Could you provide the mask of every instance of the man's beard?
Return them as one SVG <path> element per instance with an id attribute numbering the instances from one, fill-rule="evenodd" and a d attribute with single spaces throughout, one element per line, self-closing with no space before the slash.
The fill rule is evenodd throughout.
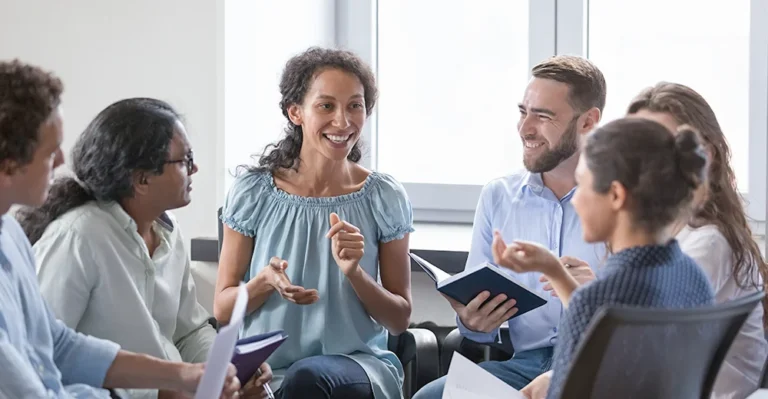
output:
<path id="1" fill-rule="evenodd" d="M 561 163 L 575 154 L 578 149 L 578 143 L 577 124 L 578 118 L 574 118 L 569 124 L 558 142 L 554 148 L 545 152 L 534 159 L 529 159 L 524 156 L 523 161 L 525 168 L 532 173 L 542 173 L 551 171 Z"/>

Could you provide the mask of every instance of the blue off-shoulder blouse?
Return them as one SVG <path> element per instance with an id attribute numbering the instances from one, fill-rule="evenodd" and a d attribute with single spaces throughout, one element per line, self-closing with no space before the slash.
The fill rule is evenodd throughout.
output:
<path id="1" fill-rule="evenodd" d="M 273 388 L 278 387 L 287 368 L 299 359 L 320 355 L 346 355 L 361 365 L 370 379 L 375 398 L 400 398 L 403 380 L 403 368 L 396 356 L 387 350 L 388 332 L 370 316 L 334 260 L 331 251 L 331 240 L 324 236 L 330 228 L 329 216 L 333 212 L 360 229 L 365 238 L 365 253 L 359 265 L 371 276 L 379 282 L 379 244 L 399 239 L 413 231 L 412 207 L 403 186 L 388 174 L 372 172 L 358 192 L 334 197 L 303 197 L 290 194 L 276 187 L 272 174 L 267 171 L 252 171 L 238 177 L 227 195 L 221 220 L 231 228 L 254 239 L 254 249 L 250 266 L 243 281 L 249 281 L 276 256 L 289 262 L 286 273 L 293 284 L 319 290 L 319 301 L 311 305 L 296 305 L 273 293 L 259 309 L 246 317 L 241 335 L 245 337 L 280 329 L 288 333 L 289 339 L 268 359 L 275 376 Z"/>

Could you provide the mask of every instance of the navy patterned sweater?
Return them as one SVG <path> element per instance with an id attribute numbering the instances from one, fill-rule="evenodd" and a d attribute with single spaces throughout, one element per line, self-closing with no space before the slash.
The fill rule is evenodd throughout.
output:
<path id="1" fill-rule="evenodd" d="M 549 399 L 561 398 L 563 385 L 569 372 L 575 351 L 585 331 L 593 316 L 602 305 L 625 305 L 635 307 L 662 308 L 690 308 L 714 304 L 714 294 L 707 277 L 695 262 L 682 252 L 676 240 L 672 240 L 669 244 L 635 247 L 623 250 L 609 257 L 605 265 L 597 274 L 597 280 L 578 289 L 572 295 L 569 306 L 560 322 L 559 334 L 553 361 L 553 371 L 547 397 Z"/>

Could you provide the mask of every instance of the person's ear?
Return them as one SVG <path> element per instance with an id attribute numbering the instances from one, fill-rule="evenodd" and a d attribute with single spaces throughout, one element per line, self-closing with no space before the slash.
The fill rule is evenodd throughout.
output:
<path id="1" fill-rule="evenodd" d="M 617 181 L 613 181 L 610 186 L 608 192 L 611 208 L 615 213 L 622 209 L 626 208 L 628 197 L 627 199 L 628 194 L 626 189 L 621 183 Z"/>
<path id="2" fill-rule="evenodd" d="M 297 126 L 301 126 L 303 122 L 302 110 L 300 106 L 296 104 L 291 104 L 288 108 L 288 116 L 290 120 L 293 124 Z"/>
<path id="3" fill-rule="evenodd" d="M 137 195 L 146 195 L 149 189 L 149 182 L 150 178 L 149 174 L 143 171 L 138 171 L 133 174 L 133 179 L 134 193 Z"/>
<path id="4" fill-rule="evenodd" d="M 599 109 L 594 107 L 587 111 L 581 116 L 577 126 L 579 133 L 584 134 L 588 133 L 595 129 L 598 125 L 601 117 L 601 113 Z"/>
<path id="5" fill-rule="evenodd" d="M 13 177 L 18 171 L 17 163 L 13 161 L 7 160 L 0 163 L 0 188 L 7 188 L 11 186 L 13 179 Z"/>

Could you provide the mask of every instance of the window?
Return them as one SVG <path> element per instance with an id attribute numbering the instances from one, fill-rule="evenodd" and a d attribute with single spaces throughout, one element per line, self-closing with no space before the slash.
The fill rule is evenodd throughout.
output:
<path id="1" fill-rule="evenodd" d="M 631 3 L 607 0 L 484 0 L 477 2 L 458 0 L 319 0 L 315 1 L 289 0 L 265 7 L 246 0 L 228 0 L 226 8 L 225 82 L 226 166 L 230 169 L 281 136 L 285 121 L 277 108 L 279 75 L 288 57 L 313 45 L 334 45 L 355 51 L 375 68 L 380 90 L 379 102 L 363 133 L 365 166 L 391 174 L 404 183 L 412 202 L 416 221 L 471 223 L 481 187 L 490 180 L 522 168 L 520 139 L 516 130 L 517 108 L 533 65 L 554 54 L 588 55 L 605 73 L 609 92 L 603 122 L 622 116 L 630 100 L 644 88 L 663 80 L 683 83 L 700 92 L 713 107 L 730 142 L 739 187 L 749 202 L 748 214 L 754 219 L 765 219 L 766 157 L 768 122 L 768 0 L 737 0 L 731 3 L 688 0 L 653 0 Z M 754 226 L 761 234 L 765 227 Z"/>
<path id="2" fill-rule="evenodd" d="M 712 107 L 729 142 L 738 186 L 747 201 L 747 213 L 753 220 L 753 232 L 765 234 L 766 196 L 766 138 L 768 130 L 768 0 L 738 0 L 727 3 L 723 2 L 686 0 L 655 0 L 638 3 L 614 2 L 607 0 L 586 0 L 587 54 L 604 72 L 609 88 L 604 122 L 622 115 L 630 101 L 642 89 L 663 80 L 688 85 L 702 95 Z M 574 33 L 563 28 L 562 34 Z M 575 29 L 585 25 L 573 24 Z"/>
<path id="3" fill-rule="evenodd" d="M 311 46 L 334 46 L 334 36 L 333 0 L 304 1 L 300 0 L 286 0 L 266 3 L 247 0 L 226 0 L 224 12 L 224 121 L 225 127 L 224 160 L 225 191 L 230 188 L 237 165 L 253 164 L 252 156 L 259 155 L 267 144 L 277 141 L 282 137 L 286 122 L 279 108 L 279 78 L 287 60 Z"/>
<path id="4" fill-rule="evenodd" d="M 768 0 L 739 0 L 729 4 L 688 0 L 657 0 L 632 4 L 607 0 L 483 2 L 404 2 L 378 1 L 378 74 L 381 90 L 377 130 L 377 167 L 403 180 L 413 202 L 417 221 L 469 221 L 482 185 L 493 178 L 521 168 L 521 150 L 515 127 L 514 105 L 523 93 L 530 67 L 554 53 L 589 56 L 605 74 L 609 91 L 603 122 L 622 116 L 631 99 L 642 89 L 662 80 L 685 83 L 701 93 L 712 105 L 730 143 L 739 187 L 749 203 L 748 214 L 757 221 L 765 218 L 766 162 L 764 156 L 768 121 Z M 761 234 L 765 227 L 753 225 Z"/>
<path id="5" fill-rule="evenodd" d="M 522 149 L 516 127 L 517 115 L 516 106 L 528 82 L 528 1 L 484 0 L 481 5 L 468 1 L 423 0 L 387 0 L 378 2 L 378 74 L 380 93 L 378 108 L 377 167 L 406 183 L 483 185 L 492 179 L 519 168 L 522 161 Z"/>
<path id="6" fill-rule="evenodd" d="M 632 98 L 644 88 L 660 81 L 667 81 L 684 84 L 699 92 L 711 105 L 729 142 L 733 157 L 732 161 L 741 191 L 749 192 L 749 155 L 750 15 L 750 0 L 734 0 L 727 4 L 694 0 L 649 0 L 641 2 L 619 2 L 611 0 L 589 0 L 589 34 L 588 55 L 603 71 L 608 85 L 607 102 L 603 122 L 623 116 Z M 684 18 L 692 9 L 696 10 L 696 17 Z"/>

